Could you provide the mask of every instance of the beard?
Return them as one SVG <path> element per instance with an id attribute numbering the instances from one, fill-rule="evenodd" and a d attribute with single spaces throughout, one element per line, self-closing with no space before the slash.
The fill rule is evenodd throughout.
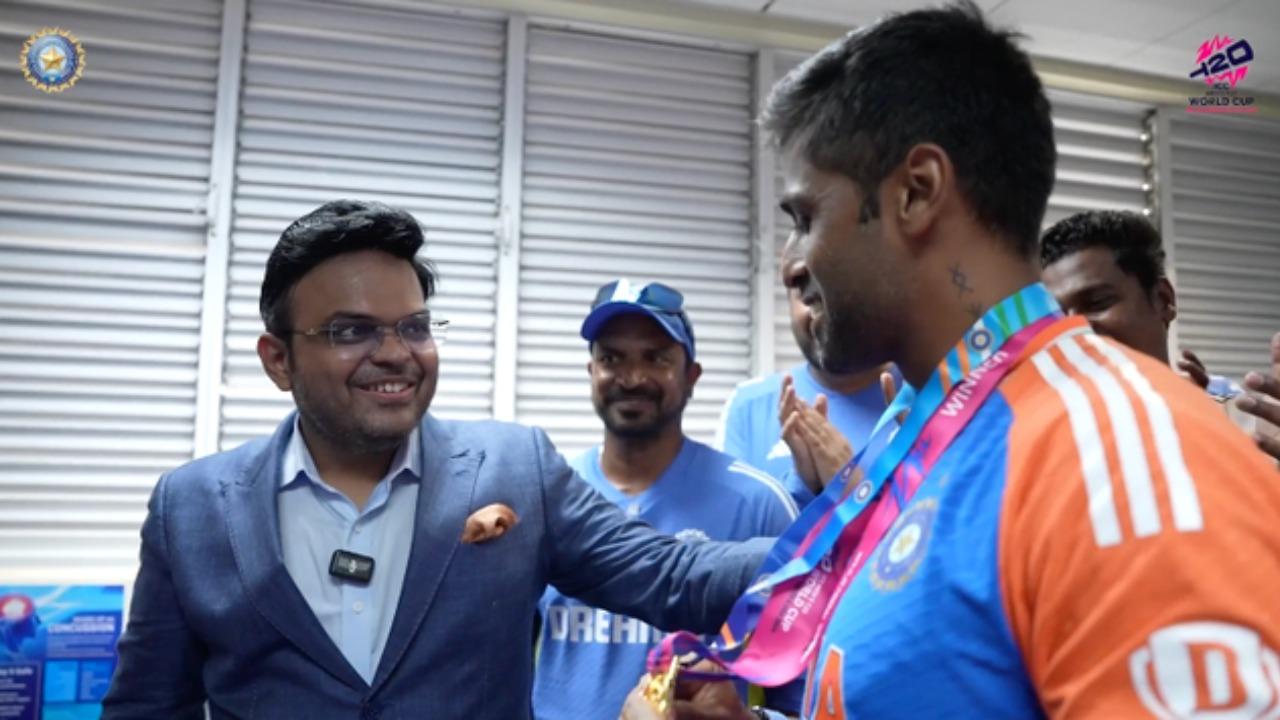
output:
<path id="1" fill-rule="evenodd" d="M 660 391 L 646 391 L 633 392 L 616 391 L 610 393 L 600 401 L 595 402 L 597 414 L 602 420 L 608 432 L 618 437 L 629 439 L 654 439 L 673 423 L 678 422 L 687 403 L 688 396 L 674 407 L 668 407 L 664 394 Z M 617 405 L 624 401 L 647 401 L 652 404 L 652 412 L 639 412 L 618 409 Z"/>
<path id="2" fill-rule="evenodd" d="M 821 360 L 819 356 L 816 348 L 814 339 L 807 329 L 800 329 L 793 326 L 793 335 L 796 342 L 797 346 L 806 362 L 813 367 L 822 368 Z"/>
<path id="3" fill-rule="evenodd" d="M 801 342 L 801 351 L 812 365 L 832 375 L 846 375 L 860 373 L 887 362 L 888 355 L 884 347 L 884 338 L 877 336 L 877 329 L 892 331 L 888 316 L 872 310 L 870 305 L 851 297 L 845 297 L 832 304 L 823 303 L 824 311 L 813 324 L 811 338 L 806 350 L 806 343 Z"/>
<path id="4" fill-rule="evenodd" d="M 299 404 L 299 412 L 309 426 L 318 432 L 330 444 L 352 455 L 368 455 L 396 450 L 408 438 L 409 432 L 390 431 L 380 428 L 366 428 L 357 423 L 334 423 L 330 417 L 305 410 Z"/>

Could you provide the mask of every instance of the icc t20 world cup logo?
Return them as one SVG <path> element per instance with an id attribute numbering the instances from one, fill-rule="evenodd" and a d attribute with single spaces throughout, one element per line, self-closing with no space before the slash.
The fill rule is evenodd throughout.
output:
<path id="1" fill-rule="evenodd" d="M 1202 79 L 1209 88 L 1203 96 L 1189 98 L 1187 111 L 1199 113 L 1250 113 L 1258 111 L 1254 97 L 1241 94 L 1237 91 L 1237 85 L 1245 79 L 1255 57 L 1253 48 L 1245 38 L 1236 39 L 1226 35 L 1216 35 L 1201 44 L 1196 52 L 1195 65 L 1188 75 L 1190 79 Z"/>

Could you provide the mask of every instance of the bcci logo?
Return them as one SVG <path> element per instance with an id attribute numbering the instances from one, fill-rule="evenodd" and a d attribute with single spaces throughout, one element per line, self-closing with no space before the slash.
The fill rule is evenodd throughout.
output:
<path id="1" fill-rule="evenodd" d="M 870 582 L 876 589 L 887 592 L 901 589 L 915 574 L 927 551 L 933 523 L 937 513 L 938 503 L 937 498 L 928 498 L 909 508 L 895 523 L 887 537 L 879 544 L 871 575 Z"/>
<path id="2" fill-rule="evenodd" d="M 68 32 L 58 28 L 44 28 L 27 39 L 20 52 L 21 69 L 28 82 L 41 91 L 48 93 L 58 93 L 73 86 L 83 76 L 86 58 L 84 50 L 79 40 Z"/>
<path id="3" fill-rule="evenodd" d="M 1196 55 L 1195 66 L 1188 76 L 1191 80 L 1201 78 L 1210 88 L 1203 97 L 1189 98 L 1188 112 L 1211 113 L 1251 113 L 1257 111 L 1254 97 L 1237 94 L 1237 84 L 1246 77 L 1254 57 L 1254 52 L 1247 40 L 1216 35 L 1200 45 Z"/>
<path id="4" fill-rule="evenodd" d="M 973 351 L 980 354 L 985 352 L 991 348 L 993 339 L 990 331 L 984 328 L 975 328 L 969 335 L 967 339 L 968 344 Z"/>

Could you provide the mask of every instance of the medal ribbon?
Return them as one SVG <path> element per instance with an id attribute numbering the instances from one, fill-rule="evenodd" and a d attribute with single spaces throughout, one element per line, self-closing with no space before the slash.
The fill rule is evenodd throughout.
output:
<path id="1" fill-rule="evenodd" d="M 763 686 L 778 686 L 801 675 L 842 595 L 945 450 L 969 422 L 1004 377 L 1016 367 L 1028 343 L 1062 316 L 1060 309 L 1042 285 L 1029 285 L 990 309 L 949 352 L 920 391 L 903 387 L 910 409 L 901 427 L 896 429 L 883 416 L 870 442 L 802 513 L 771 549 L 755 582 L 735 604 L 718 638 L 709 645 L 690 632 L 668 634 L 650 654 L 650 668 L 668 667 L 672 658 L 692 653 L 701 658 L 709 658 L 735 676 Z M 707 678 L 729 678 L 725 673 L 686 673 Z M 885 410 L 888 418 L 901 412 L 900 402 Z"/>

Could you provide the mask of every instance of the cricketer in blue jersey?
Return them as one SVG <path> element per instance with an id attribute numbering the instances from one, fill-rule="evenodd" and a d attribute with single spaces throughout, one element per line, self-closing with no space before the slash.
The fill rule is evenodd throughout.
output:
<path id="1" fill-rule="evenodd" d="M 893 361 L 913 395 L 902 429 L 871 441 L 872 450 L 827 499 L 847 503 L 818 534 L 844 538 L 845 552 L 814 553 L 793 567 L 785 608 L 827 621 L 792 623 L 798 634 L 770 643 L 789 631 L 784 622 L 741 623 L 721 636 L 750 639 L 779 678 L 795 677 L 798 661 L 810 663 L 803 720 L 958 718 L 1059 720 L 1273 718 L 1280 714 L 1280 562 L 1280 484 L 1271 465 L 1201 392 L 1159 361 L 1092 331 L 1083 317 L 1067 317 L 1039 279 L 1039 236 L 1055 176 L 1054 125 L 1045 91 L 1015 33 L 990 27 L 974 2 L 893 15 L 847 35 L 795 69 L 770 93 L 760 126 L 779 148 L 785 178 L 780 203 L 794 221 L 791 239 L 804 261 L 788 268 L 787 282 L 811 309 L 819 367 L 851 373 Z M 638 684 L 624 706 L 623 720 L 685 720 L 752 716 L 730 692 L 693 707 L 696 687 L 676 681 L 672 708 L 649 702 Z M 806 535 L 823 517 L 804 514 L 789 540 Z M 769 566 L 802 554 L 784 545 Z"/>
<path id="2" fill-rule="evenodd" d="M 604 286 L 582 328 L 582 336 L 591 343 L 590 371 L 593 402 L 606 428 L 604 444 L 575 457 L 570 464 L 588 483 L 628 513 L 684 541 L 737 540 L 780 534 L 797 515 L 797 507 L 781 484 L 767 474 L 683 435 L 682 414 L 702 369 L 695 358 L 694 334 L 676 290 L 654 283 L 638 287 L 622 279 Z M 612 720 L 617 717 L 635 676 L 644 672 L 647 653 L 663 633 L 638 620 L 588 606 L 549 587 L 539 606 L 542 617 L 533 695 L 534 715 L 540 720 Z M 776 707 L 799 709 L 803 684 L 795 683 L 768 694 L 769 703 Z"/>

